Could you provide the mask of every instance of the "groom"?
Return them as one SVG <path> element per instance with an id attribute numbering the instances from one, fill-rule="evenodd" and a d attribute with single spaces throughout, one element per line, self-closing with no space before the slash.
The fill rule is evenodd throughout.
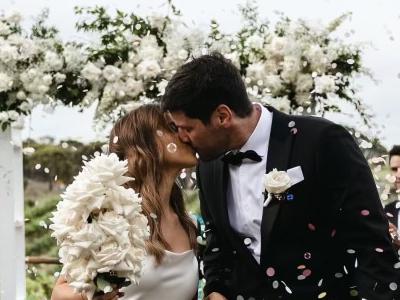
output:
<path id="1" fill-rule="evenodd" d="M 182 141 L 191 145 L 200 156 L 197 179 L 200 191 L 201 208 L 206 226 L 206 248 L 204 257 L 205 293 L 209 299 L 293 299 L 297 300 L 326 299 L 342 300 L 351 299 L 400 299 L 399 263 L 388 233 L 388 226 L 368 164 L 350 134 L 340 126 L 321 118 L 312 117 L 290 116 L 249 101 L 241 75 L 234 65 L 217 53 L 202 56 L 181 66 L 169 82 L 162 100 L 162 105 Z M 268 195 L 265 189 L 263 177 L 274 169 L 281 171 L 275 185 L 285 185 L 285 179 L 290 178 L 291 185 Z M 274 182 L 268 181 L 269 190 Z"/>

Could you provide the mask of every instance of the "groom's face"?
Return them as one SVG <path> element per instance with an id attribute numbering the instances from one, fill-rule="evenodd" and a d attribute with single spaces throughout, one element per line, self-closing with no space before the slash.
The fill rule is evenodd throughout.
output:
<path id="1" fill-rule="evenodd" d="M 181 141 L 191 146 L 199 156 L 201 160 L 206 161 L 214 159 L 224 153 L 227 143 L 227 136 L 220 127 L 215 124 L 211 118 L 210 124 L 204 124 L 201 120 L 187 117 L 183 111 L 167 112 L 167 119 L 172 127 L 178 134 Z"/>

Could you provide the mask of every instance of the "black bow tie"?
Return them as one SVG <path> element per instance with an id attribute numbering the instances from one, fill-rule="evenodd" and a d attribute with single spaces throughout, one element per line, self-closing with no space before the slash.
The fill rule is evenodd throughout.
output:
<path id="1" fill-rule="evenodd" d="M 226 154 L 222 159 L 223 162 L 237 166 L 240 166 L 245 158 L 258 162 L 262 161 L 262 158 L 253 150 L 249 150 L 245 152 L 235 152 L 231 151 Z"/>

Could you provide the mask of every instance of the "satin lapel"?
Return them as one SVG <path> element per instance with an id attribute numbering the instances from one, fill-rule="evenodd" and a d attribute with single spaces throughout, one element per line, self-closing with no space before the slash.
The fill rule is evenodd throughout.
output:
<path id="1" fill-rule="evenodd" d="M 218 209 L 220 218 L 219 223 L 224 225 L 226 231 L 229 231 L 230 226 L 228 213 L 227 206 L 227 183 L 229 179 L 229 174 L 228 167 L 218 158 L 214 163 L 214 174 L 213 178 L 215 178 L 217 182 L 214 183 L 214 186 L 217 187 L 217 195 L 216 199 L 218 199 Z"/>
<path id="2" fill-rule="evenodd" d="M 288 125 L 291 120 L 289 116 L 281 113 L 273 109 L 269 108 L 273 113 L 273 118 L 269 143 L 267 158 L 267 167 L 266 174 L 275 168 L 279 171 L 286 171 L 289 166 L 294 136 L 290 131 Z M 263 209 L 263 214 L 261 226 L 261 266 L 265 265 L 266 254 L 268 251 L 268 246 L 271 236 L 272 229 L 278 215 L 280 207 L 280 202 L 275 199 L 270 202 L 268 206 Z"/>

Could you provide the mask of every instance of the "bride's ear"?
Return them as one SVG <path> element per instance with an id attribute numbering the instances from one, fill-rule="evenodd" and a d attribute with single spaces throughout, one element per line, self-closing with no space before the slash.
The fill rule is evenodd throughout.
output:
<path id="1" fill-rule="evenodd" d="M 211 121 L 214 126 L 226 128 L 231 126 L 232 119 L 233 117 L 233 113 L 232 111 L 227 105 L 221 104 L 214 111 L 211 117 Z"/>

